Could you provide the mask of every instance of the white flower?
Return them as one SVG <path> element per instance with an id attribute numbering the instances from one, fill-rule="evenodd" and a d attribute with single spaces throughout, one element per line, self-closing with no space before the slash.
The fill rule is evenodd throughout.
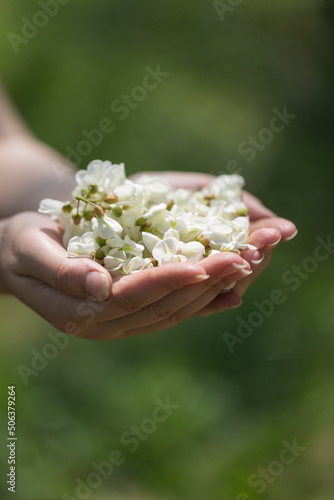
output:
<path id="1" fill-rule="evenodd" d="M 57 219 L 64 228 L 63 242 L 71 257 L 91 257 L 94 252 L 99 251 L 99 262 L 114 276 L 134 273 L 156 264 L 160 266 L 172 262 L 188 261 L 195 263 L 206 257 L 224 251 L 239 253 L 247 249 L 256 249 L 249 242 L 249 229 L 250 223 L 246 207 L 242 200 L 243 177 L 236 175 L 224 175 L 216 178 L 210 186 L 195 192 L 185 188 L 173 190 L 166 180 L 159 177 L 143 176 L 135 182 L 125 178 L 124 164 L 114 165 L 108 161 L 95 160 L 88 165 L 87 170 L 78 171 L 76 175 L 77 185 L 73 193 L 74 202 L 64 202 L 48 199 L 42 200 L 39 211 Z"/>
<path id="2" fill-rule="evenodd" d="M 167 263 L 174 262 L 187 261 L 195 263 L 202 259 L 205 248 L 201 243 L 195 241 L 193 242 L 185 243 L 172 236 L 168 236 L 156 244 L 152 252 L 153 257 L 158 261 L 159 265 L 163 265 Z"/>
<path id="3" fill-rule="evenodd" d="M 101 218 L 92 218 L 92 226 L 95 234 L 101 238 L 106 239 L 112 238 L 117 234 L 121 234 L 124 228 L 116 221 L 107 215 L 103 215 L 105 216 Z"/>
<path id="4" fill-rule="evenodd" d="M 142 233 L 140 229 L 140 227 L 136 226 L 132 227 L 124 227 L 124 238 L 127 234 L 130 238 L 130 239 L 136 242 L 140 242 L 142 239 Z"/>
<path id="5" fill-rule="evenodd" d="M 128 235 L 126 235 L 124 239 L 124 244 L 122 248 L 124 252 L 131 255 L 139 257 L 142 257 L 142 254 L 145 248 L 144 246 L 133 241 L 132 241 Z"/>
<path id="6" fill-rule="evenodd" d="M 126 259 L 126 253 L 117 249 L 114 249 L 114 251 L 111 250 L 108 255 L 104 258 L 104 262 L 105 268 L 109 271 L 111 275 L 118 275 L 122 274 L 122 273 L 121 269 Z"/>
<path id="7" fill-rule="evenodd" d="M 98 247 L 98 246 L 95 240 L 94 233 L 88 232 L 81 236 L 75 236 L 71 238 L 68 244 L 67 249 L 69 257 L 81 257 L 92 258 L 91 253 L 95 251 Z"/>
<path id="8" fill-rule="evenodd" d="M 187 260 L 184 255 L 180 255 L 181 251 L 180 246 L 180 242 L 176 238 L 172 237 L 167 237 L 156 244 L 152 252 L 153 258 L 157 260 L 160 266 L 168 263 L 185 261 Z"/>
<path id="9" fill-rule="evenodd" d="M 241 190 L 244 186 L 245 182 L 242 176 L 235 174 L 230 175 L 222 175 L 214 179 L 211 185 L 208 189 L 210 193 L 211 193 L 218 198 L 224 199 L 226 198 L 238 196 L 239 198 L 241 195 Z"/>
<path id="10" fill-rule="evenodd" d="M 143 175 L 137 179 L 137 183 L 143 186 L 143 190 L 145 197 L 145 204 L 149 207 L 155 204 L 165 203 L 168 204 L 171 198 L 170 197 L 171 187 L 167 181 L 159 177 L 155 177 L 148 175 Z"/>
<path id="11" fill-rule="evenodd" d="M 186 243 L 180 242 L 180 247 L 181 255 L 187 258 L 185 259 L 190 262 L 195 263 L 199 262 L 203 257 L 204 251 L 205 253 L 205 248 L 201 243 L 196 241 Z"/>
<path id="12" fill-rule="evenodd" d="M 163 239 L 165 239 L 169 237 L 173 237 L 177 239 L 179 242 L 180 238 L 180 234 L 179 231 L 173 228 L 171 228 L 164 234 Z"/>
<path id="13" fill-rule="evenodd" d="M 142 235 L 143 242 L 148 251 L 152 253 L 153 250 L 156 245 L 161 239 L 155 235 L 151 233 L 144 231 L 143 230 Z"/>
<path id="14" fill-rule="evenodd" d="M 106 269 L 110 272 L 111 275 L 118 276 L 124 274 L 131 274 L 153 266 L 152 262 L 150 258 L 142 258 L 138 256 L 127 258 L 125 252 L 119 251 L 113 255 L 109 255 L 105 257 L 104 261 Z"/>
<path id="15" fill-rule="evenodd" d="M 211 217 L 208 222 L 207 230 L 203 232 L 203 237 L 208 240 L 209 240 L 211 248 L 218 249 L 224 248 L 224 245 L 231 243 L 231 236 L 233 233 L 233 227 L 229 224 L 225 223 L 224 219 L 220 217 Z"/>
<path id="16" fill-rule="evenodd" d="M 170 214 L 167 210 L 167 205 L 164 203 L 160 203 L 160 204 L 152 206 L 148 212 L 144 213 L 143 217 L 146 222 L 151 228 L 155 229 L 161 233 L 165 233 L 171 226 L 171 220 L 172 218 Z"/>
<path id="17" fill-rule="evenodd" d="M 125 173 L 124 164 L 114 165 L 109 161 L 94 160 L 87 165 L 87 170 L 81 170 L 76 173 L 75 178 L 78 186 L 75 190 L 75 194 L 81 195 L 82 189 L 88 189 L 90 185 L 98 184 L 98 191 L 107 193 L 125 182 Z"/>
<path id="18" fill-rule="evenodd" d="M 120 249 L 123 247 L 124 243 L 123 239 L 119 237 L 120 236 L 116 233 L 110 238 L 106 239 L 106 244 L 110 246 L 112 248 L 116 248 Z"/>
<path id="19" fill-rule="evenodd" d="M 141 207 L 133 206 L 131 206 L 131 208 L 124 209 L 122 214 L 120 218 L 118 219 L 122 225 L 127 227 L 130 228 L 135 227 L 136 223 L 136 221 L 140 218 L 142 214 Z"/>
<path id="20" fill-rule="evenodd" d="M 130 181 L 126 181 L 125 183 L 115 188 L 113 192 L 118 198 L 116 205 L 130 204 L 135 201 L 135 199 L 136 189 L 135 184 Z"/>
<path id="21" fill-rule="evenodd" d="M 65 202 L 65 203 L 60 201 L 48 198 L 41 200 L 39 207 L 38 212 L 45 214 L 47 214 L 53 216 L 58 219 L 62 217 L 70 218 L 70 214 L 65 214 L 62 209 L 65 204 L 70 202 Z"/>
<path id="22" fill-rule="evenodd" d="M 123 270 L 125 274 L 131 274 L 153 266 L 152 261 L 148 258 L 143 259 L 137 256 L 134 257 L 124 262 L 123 266 Z"/>

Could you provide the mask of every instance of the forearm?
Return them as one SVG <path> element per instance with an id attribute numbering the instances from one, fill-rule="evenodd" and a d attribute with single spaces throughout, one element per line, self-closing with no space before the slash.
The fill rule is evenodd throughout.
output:
<path id="1" fill-rule="evenodd" d="M 75 168 L 70 166 L 61 155 L 51 148 L 36 139 L 24 123 L 0 85 L 0 175 L 1 179 L 0 186 L 0 218 L 8 217 L 18 212 L 28 210 L 37 210 L 40 199 L 47 197 L 66 200 L 70 198 L 70 194 L 75 184 L 74 178 Z"/>
<path id="2" fill-rule="evenodd" d="M 40 199 L 49 197 L 66 201 L 70 199 L 71 192 L 75 185 L 74 176 L 75 170 L 66 165 L 65 160 L 62 156 L 51 148 L 29 135 L 18 135 L 14 134 L 9 137 L 3 137 L 0 141 L 0 170 L 1 174 L 0 191 L 0 218 L 7 217 L 21 211 L 30 210 L 37 210 Z"/>
<path id="3" fill-rule="evenodd" d="M 30 130 L 25 124 L 21 117 L 13 105 L 8 95 L 4 89 L 1 84 L 1 78 L 0 80 L 0 138 L 7 137 L 11 135 L 15 135 L 20 134 L 27 135 L 31 134 Z"/>

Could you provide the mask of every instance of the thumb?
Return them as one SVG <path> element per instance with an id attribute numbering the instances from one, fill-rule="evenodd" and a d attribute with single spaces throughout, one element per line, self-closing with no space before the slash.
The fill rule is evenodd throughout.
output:
<path id="1" fill-rule="evenodd" d="M 36 278 L 41 281 L 66 294 L 79 298 L 97 301 L 103 301 L 107 299 L 111 293 L 112 283 L 112 278 L 106 269 L 96 262 L 87 258 L 69 258 L 66 251 L 58 242 L 51 238 L 41 238 L 37 241 L 33 238 L 25 245 L 20 245 L 19 249 L 16 249 L 15 267 L 14 272 L 18 275 Z"/>

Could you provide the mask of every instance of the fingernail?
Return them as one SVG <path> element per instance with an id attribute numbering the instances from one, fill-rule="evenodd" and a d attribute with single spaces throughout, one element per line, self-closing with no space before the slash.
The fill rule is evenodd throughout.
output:
<path id="1" fill-rule="evenodd" d="M 279 239 L 275 242 L 271 244 L 267 244 L 266 247 L 269 248 L 275 247 L 281 240 L 282 236 L 280 235 Z"/>
<path id="2" fill-rule="evenodd" d="M 264 254 L 262 252 L 258 251 L 256 252 L 255 252 L 253 257 L 255 257 L 253 261 L 252 259 L 250 263 L 252 266 L 256 266 L 260 264 L 264 259 Z"/>
<path id="3" fill-rule="evenodd" d="M 284 231 L 290 232 L 293 227 L 294 229 L 294 224 L 292 222 L 288 221 L 281 221 L 280 226 L 281 232 L 286 232 Z"/>
<path id="4" fill-rule="evenodd" d="M 248 263 L 243 264 L 239 264 L 233 263 L 231 266 L 236 269 L 240 270 L 246 268 L 248 265 Z"/>
<path id="5" fill-rule="evenodd" d="M 251 270 L 242 269 L 241 268 L 240 273 L 245 276 L 250 276 L 248 275 L 252 274 L 253 271 Z"/>
<path id="6" fill-rule="evenodd" d="M 204 274 L 200 274 L 193 276 L 187 279 L 185 279 L 185 282 L 188 284 L 194 284 L 199 283 L 206 280 L 210 278 L 210 275 Z"/>
<path id="7" fill-rule="evenodd" d="M 95 271 L 93 271 L 88 274 L 85 284 L 86 291 L 90 300 L 99 301 L 103 301 L 107 299 L 109 295 L 109 283 L 107 277 L 102 273 Z"/>
<path id="8" fill-rule="evenodd" d="M 285 241 L 289 241 L 296 237 L 297 233 L 298 235 L 298 231 L 296 228 L 296 230 L 293 234 L 293 235 L 288 238 L 285 238 Z"/>
<path id="9" fill-rule="evenodd" d="M 236 281 L 235 281 L 223 289 L 220 293 L 221 294 L 226 293 L 233 289 L 235 287 L 236 283 Z"/>

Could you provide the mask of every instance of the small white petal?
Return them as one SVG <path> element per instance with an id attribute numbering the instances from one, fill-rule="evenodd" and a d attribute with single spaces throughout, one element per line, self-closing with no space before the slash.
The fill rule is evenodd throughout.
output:
<path id="1" fill-rule="evenodd" d="M 160 263 L 161 266 L 166 264 L 180 262 L 187 261 L 187 258 L 183 255 L 175 255 L 168 253 L 170 254 L 166 254 L 162 259 Z"/>
<path id="2" fill-rule="evenodd" d="M 199 262 L 202 258 L 205 251 L 205 247 L 199 242 L 194 241 L 186 243 L 180 242 L 181 254 L 182 255 L 184 255 L 189 262 L 195 263 Z"/>
<path id="3" fill-rule="evenodd" d="M 158 242 L 155 246 L 152 252 L 152 256 L 159 262 L 168 254 L 176 255 L 179 253 L 180 247 L 180 243 L 177 239 L 172 237 L 169 237 L 165 239 Z"/>
<path id="4" fill-rule="evenodd" d="M 143 242 L 148 251 L 152 252 L 155 245 L 161 240 L 157 236 L 151 233 L 144 231 L 143 230 L 142 235 Z"/>
<path id="5" fill-rule="evenodd" d="M 94 235 L 91 231 L 81 236 L 75 236 L 70 239 L 67 248 L 68 256 L 72 257 L 79 256 L 91 258 L 91 252 L 95 251 L 98 246 L 95 241 Z"/>
<path id="6" fill-rule="evenodd" d="M 38 212 L 50 215 L 58 215 L 63 214 L 62 209 L 62 208 L 65 204 L 70 202 L 62 202 L 57 200 L 46 198 L 41 201 L 39 207 Z"/>
<path id="7" fill-rule="evenodd" d="M 92 226 L 95 233 L 99 236 L 104 239 L 108 239 L 113 237 L 117 233 L 122 233 L 123 229 L 121 225 L 116 221 L 107 215 L 103 216 L 105 217 L 99 218 L 92 218 Z"/>
<path id="8" fill-rule="evenodd" d="M 126 274 L 130 274 L 143 270 L 146 266 L 147 264 L 144 259 L 140 258 L 141 257 L 136 256 L 124 262 L 124 264 L 123 269 Z"/>

